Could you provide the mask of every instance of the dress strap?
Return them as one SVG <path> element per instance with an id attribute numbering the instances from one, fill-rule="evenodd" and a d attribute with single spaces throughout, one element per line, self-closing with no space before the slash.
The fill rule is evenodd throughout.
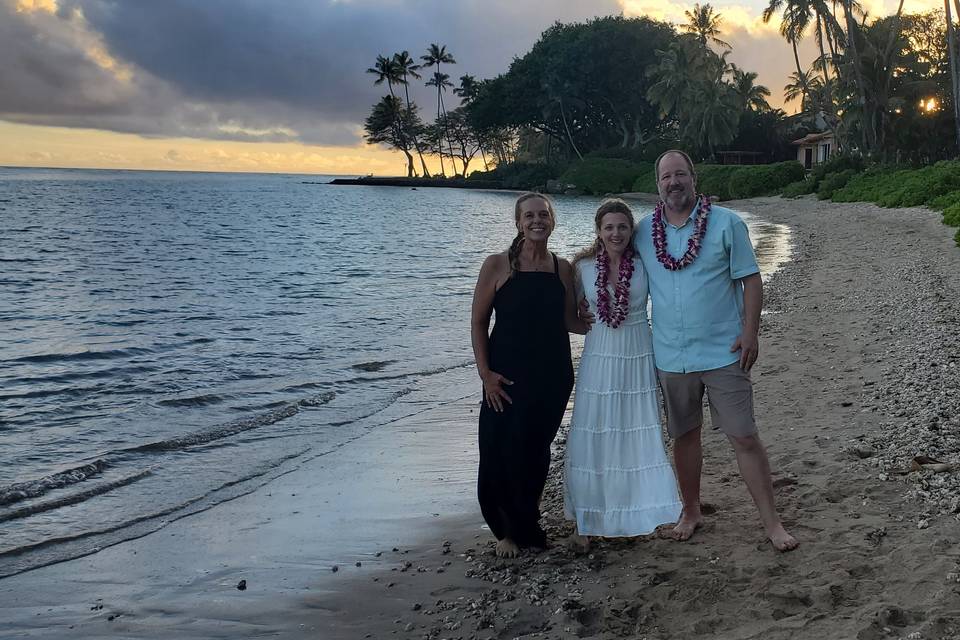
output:
<path id="1" fill-rule="evenodd" d="M 559 273 L 559 266 L 558 259 L 556 255 L 556 254 L 551 252 L 551 254 L 553 258 L 554 268 L 554 272 L 557 277 L 560 278 Z"/>

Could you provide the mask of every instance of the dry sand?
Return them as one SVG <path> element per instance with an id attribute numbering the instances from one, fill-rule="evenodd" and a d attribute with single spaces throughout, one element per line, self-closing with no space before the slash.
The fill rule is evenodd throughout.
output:
<path id="1" fill-rule="evenodd" d="M 0 636 L 60 638 L 579 638 L 858 638 L 960 638 L 960 471 L 902 473 L 917 454 L 960 463 L 960 251 L 932 211 L 769 199 L 732 202 L 735 207 L 793 228 L 794 259 L 768 283 L 759 362 L 754 371 L 758 418 L 773 464 L 778 502 L 787 525 L 803 545 L 793 553 L 777 554 L 763 538 L 754 508 L 737 472 L 730 448 L 718 433 L 707 429 L 703 499 L 711 507 L 706 526 L 687 544 L 658 539 L 599 541 L 589 554 L 578 555 L 562 547 L 507 562 L 496 559 L 473 499 L 475 424 L 472 372 L 466 375 L 464 400 L 378 430 L 338 451 L 335 461 L 320 456 L 249 495 L 177 522 L 153 534 L 83 558 L 0 580 Z M 562 520 L 556 464 L 543 503 L 548 532 L 558 540 L 571 530 Z M 338 550 L 331 529 L 348 542 Z"/>

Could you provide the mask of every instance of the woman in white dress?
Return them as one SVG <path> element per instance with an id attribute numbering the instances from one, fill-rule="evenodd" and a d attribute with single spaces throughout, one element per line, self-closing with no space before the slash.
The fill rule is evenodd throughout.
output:
<path id="1" fill-rule="evenodd" d="M 574 406 L 565 459 L 565 516 L 577 524 L 576 544 L 587 546 L 587 536 L 621 537 L 649 534 L 662 524 L 676 522 L 682 511 L 674 472 L 665 454 L 656 396 L 657 384 L 650 327 L 647 316 L 648 285 L 645 270 L 631 243 L 635 223 L 628 204 L 616 198 L 603 201 L 595 217 L 597 236 L 594 245 L 574 257 L 577 285 L 597 320 L 587 335 L 576 379 Z"/>

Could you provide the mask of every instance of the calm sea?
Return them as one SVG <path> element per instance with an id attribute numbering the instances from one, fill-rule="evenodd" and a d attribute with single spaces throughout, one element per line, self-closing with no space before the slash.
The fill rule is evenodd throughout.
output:
<path id="1" fill-rule="evenodd" d="M 0 577 L 91 552 L 111 543 L 149 533 L 172 521 L 252 490 L 303 461 L 334 452 L 343 444 L 398 418 L 462 399 L 463 386 L 444 382 L 470 372 L 469 308 L 477 271 L 485 255 L 506 248 L 513 236 L 512 193 L 435 189 L 336 187 L 317 176 L 216 174 L 75 170 L 0 169 Z M 550 244 L 567 257 L 591 239 L 596 198 L 557 198 L 559 225 Z M 773 271 L 789 254 L 786 229 L 746 216 L 765 273 Z"/>

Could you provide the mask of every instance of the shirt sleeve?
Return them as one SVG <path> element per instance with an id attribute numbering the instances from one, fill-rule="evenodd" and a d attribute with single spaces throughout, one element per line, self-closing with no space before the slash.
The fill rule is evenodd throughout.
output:
<path id="1" fill-rule="evenodd" d="M 747 226 L 740 217 L 735 217 L 730 227 L 729 248 L 729 271 L 732 279 L 738 280 L 760 272 L 749 235 Z"/>

